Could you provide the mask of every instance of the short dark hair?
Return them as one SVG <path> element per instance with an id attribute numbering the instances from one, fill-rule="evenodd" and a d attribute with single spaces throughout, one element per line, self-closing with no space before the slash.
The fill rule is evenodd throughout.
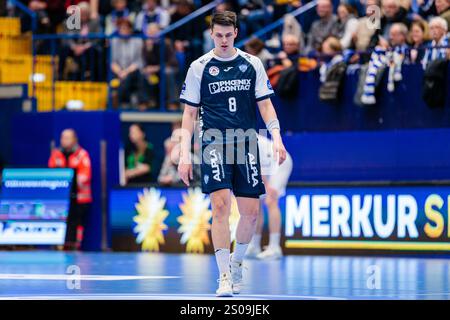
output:
<path id="1" fill-rule="evenodd" d="M 215 24 L 223 26 L 233 26 L 235 30 L 237 26 L 237 14 L 231 11 L 224 11 L 222 12 L 215 12 L 212 17 L 211 22 L 211 29 L 213 28 Z"/>
<path id="2" fill-rule="evenodd" d="M 265 45 L 263 41 L 256 37 L 252 37 L 245 45 L 245 46 L 253 50 L 258 53 L 259 53 L 264 49 Z"/>

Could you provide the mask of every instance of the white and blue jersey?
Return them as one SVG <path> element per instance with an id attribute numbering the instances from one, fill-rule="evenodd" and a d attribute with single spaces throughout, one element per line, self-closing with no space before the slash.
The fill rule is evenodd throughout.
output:
<path id="1" fill-rule="evenodd" d="M 261 60 L 257 57 L 237 49 L 236 54 L 229 58 L 221 58 L 214 54 L 214 49 L 193 62 L 188 71 L 180 96 L 180 102 L 200 108 L 200 123 L 202 132 L 208 129 L 218 129 L 224 133 L 226 129 L 256 129 L 256 102 L 271 97 L 274 93 Z"/>
<path id="2" fill-rule="evenodd" d="M 237 49 L 236 54 L 226 59 L 216 56 L 212 50 L 193 62 L 189 68 L 179 101 L 194 107 L 199 107 L 200 135 L 202 139 L 202 189 L 204 193 L 209 193 L 226 188 L 231 189 L 236 196 L 257 198 L 266 191 L 261 178 L 260 159 L 258 152 L 256 128 L 256 102 L 269 98 L 274 94 L 263 65 L 259 58 Z M 243 139 L 233 133 L 238 130 L 244 133 Z M 208 130 L 213 131 L 212 138 L 208 140 Z M 233 152 L 231 158 L 229 153 L 230 149 Z M 232 141 L 228 133 L 233 135 Z M 221 140 L 217 141 L 217 133 Z"/>

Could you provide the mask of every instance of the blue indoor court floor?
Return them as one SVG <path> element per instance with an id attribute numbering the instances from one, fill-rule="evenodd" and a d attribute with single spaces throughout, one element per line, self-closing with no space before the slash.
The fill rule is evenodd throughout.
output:
<path id="1" fill-rule="evenodd" d="M 121 299 L 186 299 L 193 300 L 216 299 L 214 293 L 217 286 L 217 274 L 214 255 L 143 253 L 67 253 L 55 251 L 2 251 L 0 255 L 0 299 Z M 450 299 L 450 257 L 422 257 L 418 258 L 391 256 L 378 257 L 342 256 L 291 256 L 275 261 L 245 260 L 244 265 L 244 277 L 245 287 L 242 293 L 231 299 L 306 299 L 311 300 L 334 299 L 342 300 L 353 299 Z"/>

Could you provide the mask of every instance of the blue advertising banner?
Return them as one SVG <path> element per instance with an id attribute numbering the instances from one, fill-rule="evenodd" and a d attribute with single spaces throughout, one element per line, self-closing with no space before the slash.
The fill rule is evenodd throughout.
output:
<path id="1" fill-rule="evenodd" d="M 280 207 L 282 214 L 282 240 L 285 252 L 294 252 L 298 249 L 329 249 L 419 251 L 450 251 L 450 243 L 449 216 L 450 186 L 372 187 L 357 186 L 359 187 L 335 187 L 331 188 L 319 187 L 288 187 L 286 195 L 280 199 Z M 189 189 L 154 188 L 144 190 L 140 188 L 115 189 L 111 192 L 110 203 L 111 225 L 114 232 L 128 233 L 145 250 L 160 251 L 165 249 L 165 243 L 178 244 L 179 250 L 191 252 L 204 252 L 210 243 L 211 208 L 209 198 L 198 189 Z M 235 200 L 233 202 L 230 223 L 233 239 L 239 216 Z"/>
<path id="2" fill-rule="evenodd" d="M 302 249 L 306 248 L 361 249 L 446 251 L 450 250 L 450 234 L 449 225 L 450 211 L 449 207 L 450 193 L 450 186 L 374 187 L 361 187 L 320 188 L 289 188 L 286 197 L 281 200 L 281 210 L 285 213 L 284 219 L 285 247 Z"/>
<path id="3" fill-rule="evenodd" d="M 70 201 L 70 192 L 74 173 L 72 169 L 4 169 L 2 177 L 2 193 L 0 199 L 0 244 L 22 244 L 45 245 L 59 245 L 64 243 L 66 224 Z"/>

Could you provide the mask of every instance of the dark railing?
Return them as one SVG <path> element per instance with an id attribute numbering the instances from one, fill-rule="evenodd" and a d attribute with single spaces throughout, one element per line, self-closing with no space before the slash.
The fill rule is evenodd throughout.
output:
<path id="1" fill-rule="evenodd" d="M 37 29 L 37 14 L 21 2 L 17 0 L 9 0 L 9 1 L 13 6 L 18 8 L 19 10 L 23 12 L 30 17 L 31 21 L 31 31 L 34 33 Z"/>

